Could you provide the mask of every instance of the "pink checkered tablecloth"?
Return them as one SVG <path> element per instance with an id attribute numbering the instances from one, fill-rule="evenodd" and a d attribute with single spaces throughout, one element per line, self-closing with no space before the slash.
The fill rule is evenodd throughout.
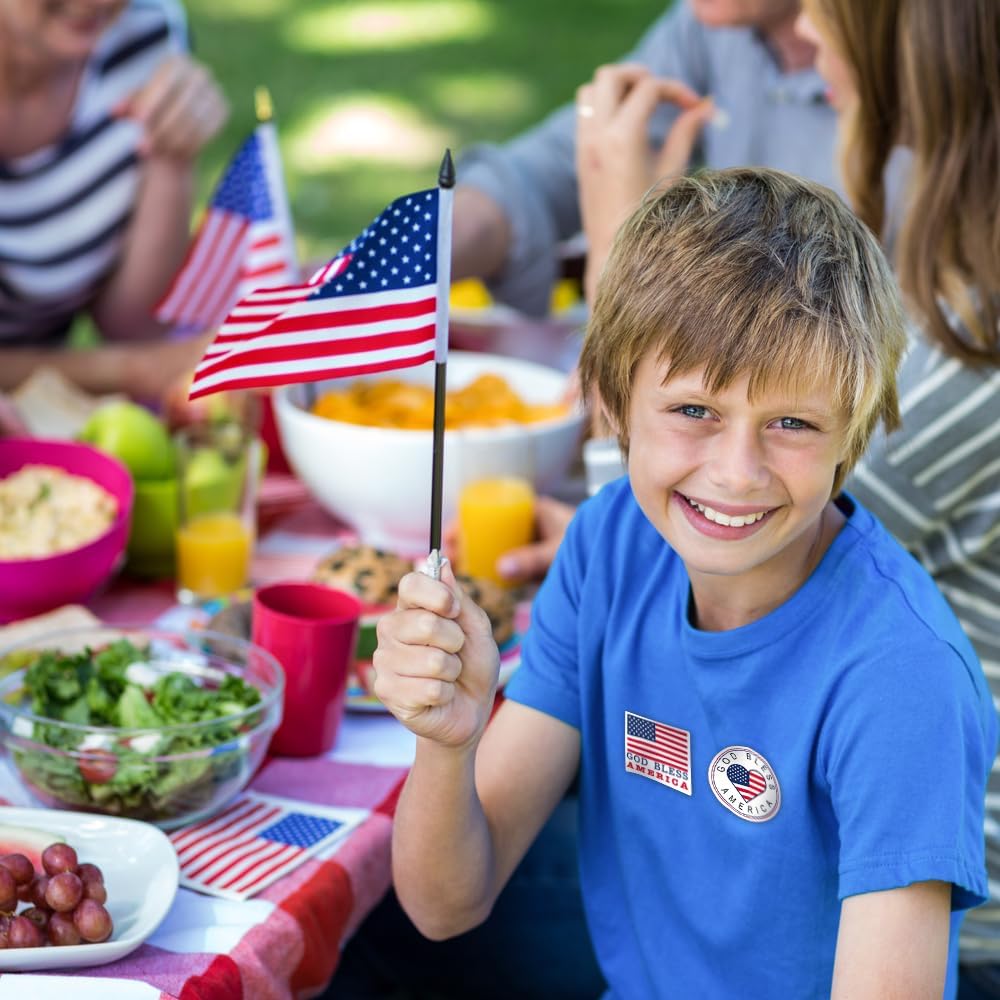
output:
<path id="1" fill-rule="evenodd" d="M 337 964 L 341 945 L 389 887 L 391 826 L 396 800 L 412 756 L 413 738 L 389 715 L 347 713 L 334 750 L 324 758 L 270 758 L 249 785 L 255 791 L 307 803 L 367 810 L 366 818 L 327 856 L 315 856 L 247 901 L 220 899 L 181 888 L 165 921 L 144 944 L 124 959 L 104 966 L 46 973 L 0 975 L 0 999 L 22 997 L 85 1000 L 279 1000 L 316 995 L 328 982 Z M 253 570 L 254 583 L 307 577 L 318 559 L 346 536 L 344 530 L 313 504 L 298 502 L 271 519 L 260 542 Z M 141 584 L 122 578 L 89 606 L 101 619 L 116 624 L 168 623 L 177 610 L 170 585 Z M 6 767 L 0 775 L 0 797 L 15 805 L 32 805 Z"/>

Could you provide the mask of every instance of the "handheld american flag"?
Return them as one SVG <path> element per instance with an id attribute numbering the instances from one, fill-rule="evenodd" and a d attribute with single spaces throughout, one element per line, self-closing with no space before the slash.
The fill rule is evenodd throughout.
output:
<path id="1" fill-rule="evenodd" d="M 157 319 L 189 328 L 210 329 L 219 326 L 237 300 L 254 289 L 289 284 L 299 277 L 274 125 L 266 121 L 258 126 L 237 152 L 212 197 L 201 224 L 178 274 L 156 309 Z"/>
<path id="2" fill-rule="evenodd" d="M 440 334 L 439 304 L 447 302 L 448 258 L 451 241 L 438 230 L 446 220 L 450 228 L 450 214 L 442 211 L 441 190 L 436 188 L 408 195 L 394 201 L 349 245 L 305 284 L 253 291 L 234 306 L 196 370 L 189 395 L 192 400 L 214 392 L 380 372 L 418 365 L 436 358 L 443 364 L 446 351 L 446 321 Z"/>

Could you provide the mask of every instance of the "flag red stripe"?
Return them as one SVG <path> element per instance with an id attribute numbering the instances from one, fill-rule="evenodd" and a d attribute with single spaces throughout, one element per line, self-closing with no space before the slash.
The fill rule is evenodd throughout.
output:
<path id="1" fill-rule="evenodd" d="M 403 361 L 397 359 L 374 363 L 361 364 L 350 366 L 332 366 L 298 374 L 294 381 L 301 382 L 318 381 L 330 378 L 343 378 L 367 374 L 373 374 L 420 365 L 434 360 L 435 354 L 432 346 L 427 352 Z M 197 385 L 193 385 L 188 398 L 193 400 L 215 392 L 257 387 L 264 388 L 289 384 L 292 379 L 287 372 L 270 375 L 258 373 L 242 376 L 234 374 L 232 378 L 206 389 L 198 389 Z"/>
<path id="2" fill-rule="evenodd" d="M 667 738 L 671 738 L 686 744 L 689 738 L 689 734 L 686 731 L 667 726 L 659 723 L 655 723 L 655 730 L 657 739 Z"/>
<path id="3" fill-rule="evenodd" d="M 243 837 L 259 828 L 261 824 L 265 824 L 274 819 L 278 812 L 275 808 L 265 811 L 255 808 L 252 813 L 248 812 L 245 816 L 206 836 L 200 838 L 198 842 L 184 849 L 185 856 L 181 860 L 182 867 L 188 869 L 196 862 L 204 858 L 222 844 L 230 843 L 234 837 Z M 188 853 L 191 847 L 198 848 L 192 853 Z"/>
<path id="4" fill-rule="evenodd" d="M 690 755 L 679 753 L 672 753 L 646 741 L 638 740 L 630 737 L 626 741 L 626 748 L 632 752 L 684 770 L 690 770 Z"/>
<path id="5" fill-rule="evenodd" d="M 223 830 L 229 829 L 246 817 L 262 810 L 265 806 L 259 803 L 249 803 L 245 800 L 237 800 L 233 805 L 224 810 L 220 814 L 174 834 L 171 838 L 178 852 L 184 851 Z"/>
<path id="6" fill-rule="evenodd" d="M 278 317 L 267 333 L 298 332 L 313 329 L 321 329 L 337 326 L 358 325 L 389 320 L 415 318 L 432 313 L 436 308 L 436 296 L 431 295 L 426 298 L 410 302 L 391 302 L 352 309 L 337 309 L 314 311 L 308 310 L 311 305 L 307 300 L 302 309 L 294 307 L 284 314 Z"/>
<path id="7" fill-rule="evenodd" d="M 276 856 L 285 852 L 289 845 L 271 841 L 258 841 L 250 851 L 244 850 L 234 857 L 221 869 L 207 878 L 207 883 L 222 888 L 227 888 L 242 878 L 260 863 L 269 861 Z"/>
<path id="8" fill-rule="evenodd" d="M 263 865 L 270 871 L 288 863 L 303 853 L 303 849 L 293 845 L 274 843 L 267 852 L 258 856 L 254 856 L 250 864 L 237 871 L 218 887 L 225 889 L 236 886 L 242 892 L 246 887 L 242 883 L 249 879 L 251 885 L 258 881 L 263 877 L 259 870 Z"/>
<path id="9" fill-rule="evenodd" d="M 248 876 L 244 875 L 243 880 L 235 887 L 241 892 L 245 892 L 252 889 L 265 880 L 276 871 L 298 858 L 302 851 L 300 850 L 289 857 L 280 859 L 257 874 L 249 881 L 245 881 Z"/>
<path id="10" fill-rule="evenodd" d="M 245 848 L 255 842 L 261 823 L 255 823 L 250 829 L 242 831 L 234 838 L 223 840 L 208 846 L 193 858 L 186 859 L 182 866 L 182 870 L 187 877 L 194 878 L 216 865 L 235 852 L 239 857 L 245 854 Z M 265 818 L 268 822 L 272 821 L 280 814 L 280 810 L 274 809 Z M 192 863 L 200 858 L 201 862 L 197 867 L 192 867 Z"/>
<path id="11" fill-rule="evenodd" d="M 236 865 L 270 847 L 271 842 L 262 840 L 257 836 L 258 830 L 255 828 L 248 837 L 218 845 L 222 849 L 210 860 L 196 870 L 182 869 L 186 876 L 191 878 L 200 877 L 199 881 L 208 884 L 215 884 L 219 878 L 225 877 Z"/>
<path id="12" fill-rule="evenodd" d="M 254 238 L 250 248 L 252 252 L 278 247 L 282 244 L 282 239 L 278 233 L 272 232 L 266 235 Z"/>
<path id="13" fill-rule="evenodd" d="M 205 316 L 210 303 L 213 314 L 220 308 L 215 304 L 221 297 L 227 301 L 234 291 L 242 265 L 243 255 L 240 248 L 246 237 L 249 225 L 245 219 L 224 213 L 214 213 L 203 240 L 199 242 L 200 257 L 188 275 L 188 284 L 184 290 L 185 300 L 178 308 L 182 319 Z"/>
<path id="14" fill-rule="evenodd" d="M 296 343 L 290 339 L 279 345 L 241 350 L 226 355 L 198 370 L 197 380 L 201 380 L 211 375 L 232 367 L 310 359 L 321 357 L 330 357 L 331 361 L 336 357 L 365 351 L 369 352 L 416 345 L 433 337 L 435 327 L 431 324 L 417 329 L 374 335 L 337 338 L 335 331 L 330 338 L 314 342 Z"/>
<path id="15" fill-rule="evenodd" d="M 188 289 L 196 279 L 196 275 L 201 273 L 201 264 L 210 241 L 214 236 L 214 232 L 222 223 L 221 213 L 210 211 L 203 221 L 194 240 L 190 245 L 180 268 L 157 309 L 162 310 L 175 310 L 183 305 Z"/>
<path id="16" fill-rule="evenodd" d="M 211 346 L 215 347 L 221 343 L 232 344 L 265 335 L 309 332 L 313 330 L 329 330 L 348 325 L 370 325 L 374 323 L 434 316 L 437 301 L 430 299 L 411 303 L 383 304 L 338 312 L 282 315 L 288 303 L 260 303 L 257 309 L 240 308 L 238 312 L 231 313 Z M 248 324 L 257 324 L 245 331 L 237 328 Z M 266 324 L 273 319 L 273 325 Z"/>
<path id="17" fill-rule="evenodd" d="M 251 283 L 248 292 L 255 290 L 257 284 L 251 284 L 263 278 L 285 273 L 287 272 L 287 266 L 285 262 L 280 260 L 262 265 L 244 269 L 242 273 L 242 281 L 244 284 Z"/>

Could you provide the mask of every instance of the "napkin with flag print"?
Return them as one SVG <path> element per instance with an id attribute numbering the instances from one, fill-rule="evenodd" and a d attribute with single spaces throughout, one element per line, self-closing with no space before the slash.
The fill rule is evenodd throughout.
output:
<path id="1" fill-rule="evenodd" d="M 327 856 L 370 814 L 367 809 L 322 806 L 249 791 L 242 794 L 222 811 L 208 818 L 176 830 L 169 835 L 179 859 L 181 884 L 195 890 L 228 899 L 242 900 L 251 897 L 313 856 Z"/>

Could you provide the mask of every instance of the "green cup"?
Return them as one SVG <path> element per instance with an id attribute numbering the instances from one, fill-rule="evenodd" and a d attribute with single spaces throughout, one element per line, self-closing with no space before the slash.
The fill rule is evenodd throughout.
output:
<path id="1" fill-rule="evenodd" d="M 152 579 L 171 578 L 175 570 L 175 537 L 178 521 L 178 484 L 176 479 L 135 481 L 135 499 L 130 533 L 126 548 L 126 571 L 134 576 Z"/>

